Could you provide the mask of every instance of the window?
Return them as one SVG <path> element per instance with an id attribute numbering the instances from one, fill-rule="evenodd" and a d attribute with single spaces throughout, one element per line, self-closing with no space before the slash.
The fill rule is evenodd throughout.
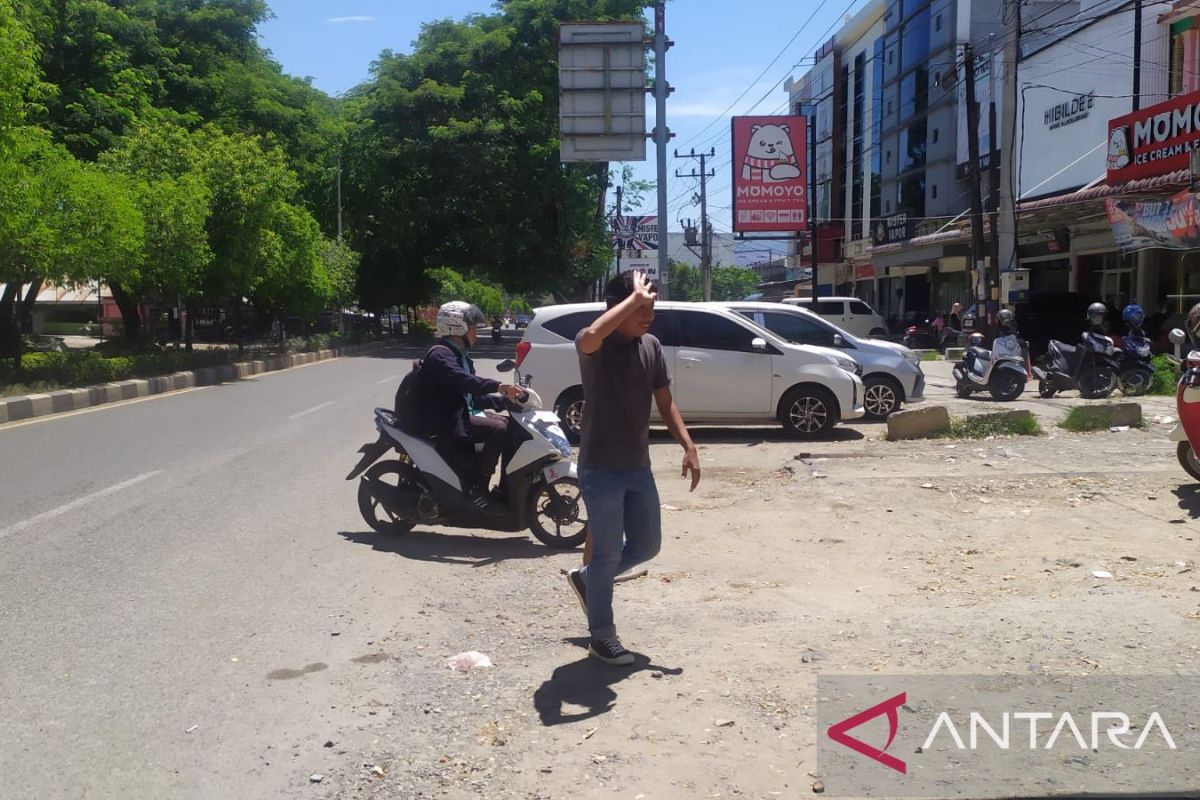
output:
<path id="1" fill-rule="evenodd" d="M 942 29 L 943 18 L 943 14 L 939 13 L 935 18 L 935 31 L 940 32 Z"/>
<path id="2" fill-rule="evenodd" d="M 899 181 L 897 197 L 900 209 L 914 217 L 925 217 L 925 200 L 926 184 L 925 175 L 923 171 L 906 176 Z"/>
<path id="3" fill-rule="evenodd" d="M 873 310 L 865 303 L 857 301 L 850 302 L 850 313 L 856 315 L 865 315 L 870 316 L 874 315 Z"/>
<path id="4" fill-rule="evenodd" d="M 912 17 L 904 26 L 901 47 L 901 71 L 905 71 L 925 62 L 929 54 L 930 40 L 930 13 L 928 7 Z"/>
<path id="5" fill-rule="evenodd" d="M 649 332 L 658 339 L 663 346 L 679 347 L 680 343 L 678 330 L 679 326 L 678 317 L 679 312 L 673 311 L 656 311 L 655 318 L 651 325 Z"/>
<path id="6" fill-rule="evenodd" d="M 927 144 L 926 139 L 927 122 L 923 119 L 914 123 L 901 131 L 899 140 L 900 160 L 900 170 L 903 171 L 923 166 L 926 161 Z"/>
<path id="7" fill-rule="evenodd" d="M 932 132 L 932 143 L 936 145 L 939 141 L 939 128 L 934 128 Z"/>
<path id="8" fill-rule="evenodd" d="M 681 312 L 679 319 L 682 346 L 711 350 L 757 353 L 751 346 L 751 342 L 756 337 L 753 331 L 721 316 L 714 314 L 699 312 Z"/>
<path id="9" fill-rule="evenodd" d="M 937 185 L 932 185 L 930 190 L 931 192 L 931 199 L 937 199 L 938 195 L 938 189 Z"/>
<path id="10" fill-rule="evenodd" d="M 891 164 L 891 152 L 889 149 L 886 153 L 885 163 L 890 164 Z"/>
<path id="11" fill-rule="evenodd" d="M 817 301 L 815 302 L 808 302 L 803 304 L 805 308 L 821 316 L 842 316 L 845 312 L 845 305 L 843 301 Z"/>
<path id="12" fill-rule="evenodd" d="M 602 312 L 598 311 L 583 311 L 566 314 L 547 321 L 542 327 L 570 341 L 574 341 L 580 330 L 594 322 Z"/>
<path id="13" fill-rule="evenodd" d="M 828 347 L 834 346 L 834 333 L 832 329 L 820 323 L 806 318 L 800 314 L 781 312 L 768 312 L 763 315 L 764 321 L 763 326 L 783 338 L 796 343 Z"/>
<path id="14" fill-rule="evenodd" d="M 903 78 L 900 84 L 900 99 L 899 103 L 900 115 L 902 119 L 923 113 L 928 108 L 929 90 L 928 67 L 922 66 Z"/>

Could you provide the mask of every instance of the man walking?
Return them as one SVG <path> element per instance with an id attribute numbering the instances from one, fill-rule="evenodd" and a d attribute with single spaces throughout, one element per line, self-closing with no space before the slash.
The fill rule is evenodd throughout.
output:
<path id="1" fill-rule="evenodd" d="M 699 484 L 701 473 L 698 454 L 670 392 L 670 379 L 659 340 L 648 333 L 654 318 L 655 288 L 641 272 L 620 274 L 606 285 L 606 312 L 576 337 L 586 408 L 583 421 L 579 469 L 581 490 L 587 508 L 592 544 L 591 558 L 587 565 L 568 574 L 568 582 L 586 613 L 591 637 L 589 654 L 608 664 L 630 665 L 635 659 L 617 638 L 612 605 L 614 580 L 617 575 L 655 557 L 661 546 L 661 512 L 658 491 L 652 474 L 648 442 L 651 397 L 673 436 L 684 448 L 682 476 L 691 476 L 691 490 Z"/>

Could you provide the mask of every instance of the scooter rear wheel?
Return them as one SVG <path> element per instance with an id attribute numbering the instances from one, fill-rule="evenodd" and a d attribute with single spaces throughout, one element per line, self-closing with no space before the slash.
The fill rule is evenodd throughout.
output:
<path id="1" fill-rule="evenodd" d="M 1200 481 L 1200 462 L 1189 441 L 1185 440 L 1178 443 L 1177 450 L 1177 457 L 1180 464 L 1187 473 L 1195 480 Z"/>
<path id="2" fill-rule="evenodd" d="M 529 517 L 530 532 L 545 545 L 558 549 L 571 549 L 583 544 L 588 535 L 588 519 L 580 487 L 577 480 L 568 477 L 559 479 L 552 484 L 541 483 L 530 496 Z"/>
<path id="3" fill-rule="evenodd" d="M 1125 396 L 1142 396 L 1148 392 L 1154 375 L 1144 370 L 1134 369 L 1122 372 L 1118 376 L 1118 386 Z"/>
<path id="4" fill-rule="evenodd" d="M 1039 380 L 1038 389 L 1039 396 L 1045 399 L 1052 398 L 1056 393 L 1056 391 L 1046 379 Z"/>
<path id="5" fill-rule="evenodd" d="M 358 502 L 361 516 L 373 530 L 382 534 L 396 535 L 408 533 L 417 523 L 399 515 L 400 494 L 411 486 L 405 472 L 406 466 L 395 460 L 376 463 L 361 477 L 358 489 Z"/>
<path id="6" fill-rule="evenodd" d="M 989 391 L 993 399 L 1000 402 L 1007 402 L 1015 400 L 1023 393 L 1025 386 L 1025 376 L 1012 370 L 1001 369 L 998 374 L 994 374 L 990 382 Z"/>

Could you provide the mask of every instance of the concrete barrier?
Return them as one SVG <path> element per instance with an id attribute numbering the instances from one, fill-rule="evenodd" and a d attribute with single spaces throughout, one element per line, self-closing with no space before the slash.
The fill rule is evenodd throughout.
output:
<path id="1" fill-rule="evenodd" d="M 1071 412 L 1075 419 L 1086 425 L 1090 423 L 1104 427 L 1127 426 L 1141 426 L 1143 418 L 1142 408 L 1139 403 L 1126 402 L 1076 406 Z"/>
<path id="2" fill-rule="evenodd" d="M 930 406 L 921 408 L 898 411 L 888 416 L 887 423 L 888 429 L 887 438 L 891 441 L 924 438 L 949 429 L 950 425 L 949 413 L 944 406 Z"/>
<path id="3" fill-rule="evenodd" d="M 957 361 L 961 359 L 965 351 L 965 348 L 947 348 L 945 351 L 945 359 L 948 361 Z"/>
<path id="4" fill-rule="evenodd" d="M 147 379 L 137 379 L 49 393 L 0 399 L 0 424 L 127 400 L 241 379 L 246 376 L 311 364 L 344 356 L 377 351 L 386 347 L 385 343 L 375 342 L 362 345 L 356 345 L 218 366 L 200 368 Z"/>
<path id="5" fill-rule="evenodd" d="M 973 422 L 977 421 L 985 423 L 1006 424 L 1014 424 L 1031 420 L 1035 417 L 1032 412 L 1028 410 L 1012 410 L 1008 411 L 998 412 L 976 415 L 972 415 L 968 418 Z"/>

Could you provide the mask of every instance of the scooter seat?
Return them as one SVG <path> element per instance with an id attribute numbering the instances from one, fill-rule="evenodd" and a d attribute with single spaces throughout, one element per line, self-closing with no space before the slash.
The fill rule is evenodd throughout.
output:
<path id="1" fill-rule="evenodd" d="M 1076 352 L 1077 348 L 1076 346 L 1067 344 L 1056 340 L 1052 340 L 1051 345 L 1058 349 L 1063 355 L 1072 355 Z"/>

